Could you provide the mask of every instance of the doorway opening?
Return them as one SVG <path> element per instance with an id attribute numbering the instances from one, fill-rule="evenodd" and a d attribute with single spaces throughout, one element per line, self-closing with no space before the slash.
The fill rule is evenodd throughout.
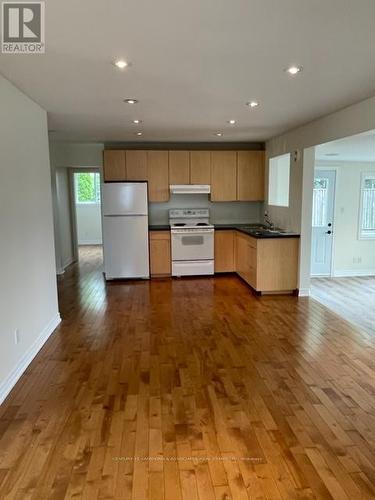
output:
<path id="1" fill-rule="evenodd" d="M 315 163 L 313 189 L 311 260 L 311 296 L 353 323 L 375 335 L 375 131 L 370 131 L 365 133 L 317 146 L 315 150 Z"/>
<path id="2" fill-rule="evenodd" d="M 79 261 L 96 260 L 94 261 L 103 260 L 102 243 L 101 199 L 101 191 L 100 186 L 101 180 L 100 175 L 100 171 L 96 169 L 91 170 L 86 169 L 82 170 L 75 170 L 73 173 L 73 195 L 75 219 L 75 234 L 76 254 Z"/>

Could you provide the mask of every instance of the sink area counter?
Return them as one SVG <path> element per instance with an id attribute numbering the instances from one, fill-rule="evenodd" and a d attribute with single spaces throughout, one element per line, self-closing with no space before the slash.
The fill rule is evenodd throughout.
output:
<path id="1" fill-rule="evenodd" d="M 264 225 L 255 223 L 253 224 L 231 224 L 214 224 L 216 230 L 235 230 L 253 237 L 257 239 L 282 238 L 299 238 L 300 236 L 298 233 L 288 232 L 281 230 L 270 230 Z"/>

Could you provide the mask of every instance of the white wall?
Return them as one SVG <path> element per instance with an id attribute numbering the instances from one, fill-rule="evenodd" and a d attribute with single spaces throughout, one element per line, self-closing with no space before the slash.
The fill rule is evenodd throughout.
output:
<path id="1" fill-rule="evenodd" d="M 55 268 L 50 171 L 46 112 L 17 89 L 9 82 L 0 76 L 0 275 L 0 402 L 4 398 L 38 350 L 59 322 Z M 15 343 L 15 329 L 19 329 L 19 344 Z"/>
<path id="2" fill-rule="evenodd" d="M 70 181 L 68 169 L 63 167 L 56 168 L 56 182 L 57 204 L 57 208 L 59 220 L 58 226 L 60 250 L 60 261 L 58 264 L 58 273 L 60 273 L 75 260 L 74 252 L 74 248 L 72 236 L 72 219 L 71 206 Z"/>
<path id="3" fill-rule="evenodd" d="M 304 234 L 301 238 L 300 253 L 304 255 L 304 259 L 300 261 L 300 289 L 306 289 L 309 283 L 309 271 L 306 265 L 307 257 L 311 249 L 311 234 L 307 234 L 311 229 L 311 206 L 303 208 L 303 198 L 302 194 L 305 184 L 312 176 L 314 165 L 311 161 L 311 155 L 306 155 L 307 161 L 305 165 L 304 160 L 304 149 L 334 140 L 361 133 L 375 128 L 375 96 L 339 111 L 326 116 L 274 138 L 266 142 L 266 159 L 290 152 L 297 151 L 297 159 L 291 163 L 290 189 L 290 204 L 289 208 L 279 207 L 268 207 L 270 217 L 280 226 L 290 230 L 299 231 L 304 227 Z M 307 175 L 307 181 L 303 179 Z M 310 222 L 310 230 L 307 229 Z M 312 205 L 312 196 L 310 202 Z"/>
<path id="4" fill-rule="evenodd" d="M 78 241 L 78 245 L 96 245 L 102 243 L 101 212 L 101 205 L 96 203 L 83 203 L 79 204 L 76 204 L 77 235 Z"/>
<path id="5" fill-rule="evenodd" d="M 66 209 L 67 204 L 72 206 L 68 191 L 64 188 L 58 191 L 57 179 L 56 172 L 65 170 L 67 176 L 70 168 L 78 168 L 93 167 L 101 169 L 103 162 L 103 155 L 104 143 L 88 143 L 56 142 L 51 139 L 49 143 L 52 177 L 52 194 L 54 214 L 54 221 L 56 272 L 59 274 L 63 272 L 65 267 L 71 262 L 66 258 L 69 253 L 69 249 L 73 248 L 73 260 L 76 259 L 74 240 L 74 230 L 68 233 L 67 228 L 69 224 L 74 227 L 72 215 L 69 222 L 67 216 L 68 213 Z M 61 206 L 65 207 L 61 211 Z"/>
<path id="6" fill-rule="evenodd" d="M 334 231 L 333 266 L 333 276 L 348 276 L 375 275 L 375 239 L 358 239 L 358 233 L 359 215 L 360 205 L 361 173 L 368 172 L 375 174 L 375 163 L 345 162 L 323 162 L 319 161 L 315 164 L 317 168 L 332 169 L 336 170 L 336 185 Z"/>
<path id="7" fill-rule="evenodd" d="M 62 142 L 56 142 L 50 139 L 50 146 L 51 164 L 58 167 L 79 167 L 77 168 L 86 167 L 102 167 L 103 163 L 103 157 L 104 143 L 84 143 Z"/>

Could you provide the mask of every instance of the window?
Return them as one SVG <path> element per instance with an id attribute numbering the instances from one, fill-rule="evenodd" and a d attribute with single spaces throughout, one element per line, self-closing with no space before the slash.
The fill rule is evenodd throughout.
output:
<path id="1" fill-rule="evenodd" d="M 313 199 L 313 210 L 312 227 L 323 227 L 327 225 L 327 204 L 328 198 L 328 178 L 314 178 Z"/>
<path id="2" fill-rule="evenodd" d="M 275 158 L 271 158 L 269 162 L 269 180 L 268 203 L 269 205 L 289 207 L 289 191 L 290 169 L 290 154 L 286 154 Z"/>
<path id="3" fill-rule="evenodd" d="M 362 239 L 371 238 L 375 238 L 375 173 L 373 174 L 362 174 L 361 185 L 361 197 L 360 220 L 360 226 L 359 237 Z"/>
<path id="4" fill-rule="evenodd" d="M 100 174 L 91 172 L 83 172 L 74 174 L 75 184 L 75 195 L 77 204 L 94 203 L 100 203 Z"/>

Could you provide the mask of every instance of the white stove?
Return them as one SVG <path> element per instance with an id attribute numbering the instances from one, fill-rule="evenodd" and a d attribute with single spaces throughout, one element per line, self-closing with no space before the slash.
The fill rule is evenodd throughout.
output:
<path id="1" fill-rule="evenodd" d="M 173 209 L 169 211 L 169 220 L 171 231 L 172 263 L 172 276 L 205 275 L 209 275 L 214 274 L 214 227 L 209 220 L 209 209 Z"/>

